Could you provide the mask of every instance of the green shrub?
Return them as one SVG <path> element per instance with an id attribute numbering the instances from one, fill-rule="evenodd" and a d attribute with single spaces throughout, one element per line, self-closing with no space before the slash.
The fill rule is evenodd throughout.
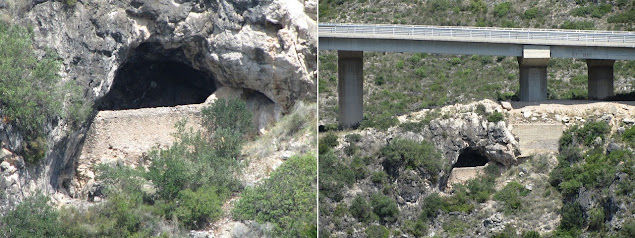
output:
<path id="1" fill-rule="evenodd" d="M 561 222 L 559 227 L 565 230 L 580 229 L 584 222 L 584 214 L 580 205 L 577 201 L 573 203 L 568 203 L 563 206 L 561 212 Z"/>
<path id="2" fill-rule="evenodd" d="M 413 221 L 411 220 L 407 220 L 404 222 L 404 226 L 403 228 L 404 232 L 409 234 L 415 237 L 423 237 L 427 235 L 429 227 L 428 226 L 424 221 L 420 220 Z"/>
<path id="3" fill-rule="evenodd" d="M 610 23 L 630 23 L 635 22 L 635 9 L 631 9 L 630 11 L 625 12 L 613 15 L 613 16 L 608 17 L 607 21 Z"/>
<path id="4" fill-rule="evenodd" d="M 469 10 L 474 13 L 483 13 L 487 12 L 488 8 L 486 3 L 482 0 L 471 0 L 469 6 Z"/>
<path id="5" fill-rule="evenodd" d="M 524 12 L 523 17 L 524 19 L 528 19 L 528 20 L 537 18 L 540 13 L 538 9 L 539 8 L 533 7 L 528 9 Z"/>
<path id="6" fill-rule="evenodd" d="M 319 153 L 322 154 L 326 153 L 339 144 L 337 135 L 333 133 L 326 133 L 325 135 L 320 138 L 319 144 L 320 148 L 319 149 Z"/>
<path id="7" fill-rule="evenodd" d="M 511 2 L 501 2 L 503 3 L 496 4 L 493 11 L 494 11 L 494 16 L 502 18 L 508 15 L 511 9 Z"/>
<path id="8" fill-rule="evenodd" d="M 227 130 L 242 135 L 253 132 L 252 119 L 251 112 L 248 110 L 245 102 L 239 99 L 232 99 L 226 100 L 221 98 L 216 100 L 212 105 L 206 107 L 201 111 L 202 115 L 203 124 L 207 131 L 211 134 L 221 129 Z"/>
<path id="9" fill-rule="evenodd" d="M 370 218 L 370 212 L 371 208 L 365 198 L 361 196 L 358 196 L 353 199 L 349 208 L 350 211 L 352 216 L 363 222 Z"/>
<path id="10" fill-rule="evenodd" d="M 82 121 L 86 119 L 87 113 L 78 113 L 87 111 L 90 106 L 84 106 L 84 100 L 71 101 L 64 111 L 62 105 L 66 97 L 76 98 L 82 89 L 77 87 L 71 87 L 75 82 L 62 84 L 58 74 L 61 64 L 55 52 L 45 49 L 45 53 L 40 59 L 36 54 L 32 39 L 33 35 L 32 30 L 16 25 L 8 25 L 0 21 L 0 72 L 0 116 L 0 120 L 13 124 L 24 133 L 27 146 L 25 155 L 28 162 L 34 163 L 43 158 L 47 148 L 42 142 L 45 131 L 45 125 L 48 119 L 61 117 L 72 125 L 77 121 Z"/>
<path id="11" fill-rule="evenodd" d="M 243 196 L 236 204 L 232 212 L 234 217 L 241 220 L 255 220 L 261 223 L 270 222 L 275 225 L 274 232 L 274 236 L 289 237 L 302 237 L 313 232 L 307 232 L 307 226 L 312 227 L 317 222 L 316 217 L 316 192 L 317 174 L 316 157 L 312 155 L 305 155 L 303 156 L 295 156 L 289 159 L 277 169 L 270 174 L 272 175 L 261 184 L 253 188 L 248 188 L 243 192 Z"/>
<path id="12" fill-rule="evenodd" d="M 522 238 L 541 238 L 541 237 L 539 233 L 540 232 L 534 231 L 527 231 L 522 234 Z"/>
<path id="13" fill-rule="evenodd" d="M 465 234 L 465 233 L 468 228 L 469 227 L 467 223 L 463 221 L 456 217 L 451 217 L 451 218 L 445 221 L 442 225 L 443 230 L 444 230 L 449 233 L 451 237 L 455 237 L 460 234 Z"/>
<path id="14" fill-rule="evenodd" d="M 489 122 L 493 122 L 496 123 L 504 120 L 504 115 L 501 113 L 497 111 L 495 111 L 487 117 L 487 119 Z"/>
<path id="15" fill-rule="evenodd" d="M 597 207 L 592 209 L 588 212 L 589 216 L 589 220 L 588 229 L 598 231 L 603 229 L 605 216 L 604 215 L 604 209 L 601 207 Z"/>
<path id="16" fill-rule="evenodd" d="M 375 214 L 379 216 L 382 222 L 387 223 L 394 223 L 397 219 L 399 212 L 396 202 L 391 198 L 382 194 L 376 193 L 371 196 L 371 205 Z"/>
<path id="17" fill-rule="evenodd" d="M 635 148 L 635 126 L 631 126 L 630 128 L 626 129 L 622 135 L 622 141 L 628 144 L 632 147 Z"/>
<path id="18" fill-rule="evenodd" d="M 188 229 L 199 229 L 206 225 L 208 221 L 212 221 L 218 219 L 222 214 L 222 207 L 223 203 L 229 196 L 229 191 L 210 186 L 204 186 L 195 191 L 188 189 L 183 190 L 179 192 L 176 202 L 178 205 L 174 213 L 181 223 Z"/>
<path id="19" fill-rule="evenodd" d="M 63 229 L 61 226 L 59 219 L 59 214 L 56 209 L 48 205 L 49 198 L 41 194 L 38 194 L 27 198 L 22 202 L 13 210 L 8 212 L 4 217 L 0 217 L 0 235 L 7 237 L 59 237 L 63 235 Z"/>
<path id="20" fill-rule="evenodd" d="M 66 4 L 68 6 L 75 6 L 77 4 L 77 0 L 63 0 L 64 4 Z"/>
<path id="21" fill-rule="evenodd" d="M 395 139 L 381 149 L 381 156 L 385 158 L 383 164 L 384 169 L 391 175 L 395 175 L 401 166 L 412 169 L 417 169 L 429 175 L 433 183 L 436 183 L 439 174 L 443 168 L 442 157 L 441 155 L 432 144 L 426 141 L 418 142 L 412 140 L 402 139 Z"/>
<path id="22" fill-rule="evenodd" d="M 332 152 L 328 152 L 320 155 L 319 163 L 320 169 L 319 168 L 320 178 L 320 197 L 327 197 L 339 202 L 343 198 L 342 189 L 351 185 L 356 181 L 355 171 L 353 170 Z"/>
<path id="23" fill-rule="evenodd" d="M 380 225 L 373 225 L 365 229 L 365 232 L 368 238 L 388 238 L 390 234 L 389 230 L 384 226 Z"/>
<path id="24" fill-rule="evenodd" d="M 436 12 L 434 13 L 442 12 L 448 10 L 451 6 L 451 4 L 449 0 L 430 0 L 425 4 L 427 4 L 430 12 Z"/>
<path id="25" fill-rule="evenodd" d="M 589 122 L 585 123 L 584 127 L 578 130 L 577 135 L 580 138 L 582 138 L 582 140 L 586 146 L 591 146 L 594 140 L 598 137 L 602 138 L 604 140 L 606 136 L 610 131 L 610 127 L 606 122 L 602 121 L 596 122 Z"/>
<path id="26" fill-rule="evenodd" d="M 587 30 L 591 30 L 595 29 L 595 25 L 593 21 L 570 21 L 566 20 L 560 27 L 560 28 L 565 29 Z"/>
<path id="27" fill-rule="evenodd" d="M 449 62 L 450 62 L 451 65 L 457 65 L 462 63 L 462 60 L 460 58 L 456 57 L 452 58 L 451 58 Z"/>
<path id="28" fill-rule="evenodd" d="M 622 228 L 619 232 L 620 237 L 625 237 L 623 238 L 631 237 L 635 237 L 635 220 L 631 219 L 628 219 L 623 223 Z"/>
<path id="29" fill-rule="evenodd" d="M 444 200 L 440 197 L 438 193 L 432 193 L 424 199 L 422 206 L 422 210 L 421 212 L 420 219 L 424 220 L 428 220 L 435 219 L 444 209 L 445 211 L 446 204 Z"/>
<path id="30" fill-rule="evenodd" d="M 506 213 L 514 213 L 520 211 L 522 207 L 522 202 L 521 198 L 527 195 L 530 192 L 524 186 L 519 183 L 515 181 L 511 181 L 513 182 L 508 183 L 504 188 L 494 194 L 494 199 L 503 203 L 504 211 Z"/>

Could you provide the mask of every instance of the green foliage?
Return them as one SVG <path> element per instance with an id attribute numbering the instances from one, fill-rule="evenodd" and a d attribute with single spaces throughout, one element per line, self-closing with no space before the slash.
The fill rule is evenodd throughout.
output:
<path id="1" fill-rule="evenodd" d="M 89 106 L 85 106 L 83 100 L 75 100 L 68 103 L 67 110 L 63 110 L 62 103 L 66 97 L 77 98 L 81 89 L 77 87 L 71 87 L 76 83 L 72 82 L 62 84 L 58 74 L 61 65 L 55 52 L 45 49 L 45 54 L 41 57 L 37 56 L 32 42 L 33 34 L 32 30 L 20 26 L 7 24 L 0 22 L 0 76 L 0 119 L 13 124 L 25 133 L 27 144 L 25 156 L 28 162 L 34 163 L 43 158 L 47 148 L 43 138 L 45 131 L 45 125 L 48 119 L 61 117 L 72 125 L 76 122 L 85 120 L 88 113 L 79 113 L 88 111 Z"/>
<path id="2" fill-rule="evenodd" d="M 487 117 L 487 119 L 489 122 L 493 122 L 496 123 L 504 120 L 504 115 L 501 113 L 497 111 L 495 111 Z"/>
<path id="3" fill-rule="evenodd" d="M 440 12 L 448 10 L 451 6 L 451 2 L 448 0 L 430 0 L 426 2 L 426 3 L 430 12 Z"/>
<path id="4" fill-rule="evenodd" d="M 415 237 L 423 237 L 427 235 L 429 227 L 428 226 L 423 220 L 418 220 L 414 221 L 410 220 L 408 220 L 404 222 L 404 226 L 403 228 L 404 232 L 409 234 Z"/>
<path id="5" fill-rule="evenodd" d="M 255 220 L 261 223 L 270 222 L 275 225 L 274 231 L 275 236 L 292 237 L 303 237 L 306 233 L 306 227 L 316 224 L 316 195 L 315 191 L 317 180 L 317 175 L 316 157 L 313 155 L 306 155 L 302 156 L 295 156 L 289 159 L 277 169 L 271 173 L 271 176 L 262 183 L 254 188 L 249 188 L 245 190 L 242 197 L 235 206 L 233 213 L 235 218 L 243 220 Z"/>
<path id="6" fill-rule="evenodd" d="M 593 5 L 583 6 L 576 8 L 571 11 L 571 15 L 575 16 L 582 17 L 589 15 L 590 15 L 595 18 L 600 18 L 602 17 L 611 11 L 612 6 L 608 4 L 601 4 L 597 5 Z"/>
<path id="7" fill-rule="evenodd" d="M 503 211 L 508 214 L 515 213 L 522 209 L 522 202 L 521 198 L 527 195 L 530 192 L 524 186 L 519 183 L 515 181 L 511 181 L 513 182 L 508 183 L 504 188 L 494 194 L 494 199 L 498 201 L 503 203 Z"/>
<path id="8" fill-rule="evenodd" d="M 389 230 L 384 226 L 380 225 L 371 225 L 371 226 L 365 229 L 365 234 L 366 232 L 367 237 L 372 238 L 388 238 L 390 234 Z"/>
<path id="9" fill-rule="evenodd" d="M 566 130 L 563 135 L 559 140 L 559 144 L 561 150 L 570 146 L 581 145 L 592 146 L 596 138 L 600 137 L 603 141 L 610 131 L 610 127 L 606 122 L 602 121 L 592 122 L 594 121 L 589 121 L 582 127 L 575 125 Z"/>
<path id="10" fill-rule="evenodd" d="M 631 126 L 630 128 L 626 129 L 622 135 L 622 141 L 628 144 L 632 147 L 635 148 L 635 126 Z"/>
<path id="11" fill-rule="evenodd" d="M 385 195 L 378 193 L 376 193 L 371 196 L 371 205 L 375 214 L 379 216 L 382 222 L 389 223 L 394 223 L 397 219 L 399 212 L 396 201 L 393 199 Z"/>
<path id="12" fill-rule="evenodd" d="M 508 15 L 511 10 L 511 2 L 501 2 L 503 3 L 496 4 L 493 11 L 495 17 L 504 17 Z"/>
<path id="13" fill-rule="evenodd" d="M 402 139 L 395 139 L 381 149 L 381 156 L 385 158 L 382 164 L 385 170 L 391 175 L 395 175 L 400 167 L 404 166 L 410 169 L 417 169 L 430 176 L 430 180 L 435 184 L 438 179 L 438 175 L 443 168 L 442 157 L 441 155 L 431 143 L 426 141 L 418 142 L 412 140 Z"/>
<path id="14" fill-rule="evenodd" d="M 474 13 L 484 13 L 488 11 L 487 4 L 482 0 L 471 0 L 469 6 L 469 10 Z"/>
<path id="15" fill-rule="evenodd" d="M 221 129 L 236 133 L 237 134 L 244 135 L 253 131 L 252 124 L 252 116 L 250 111 L 248 110 L 245 102 L 239 99 L 232 99 L 226 100 L 221 98 L 217 100 L 211 105 L 203 108 L 202 113 L 203 124 L 209 133 L 215 132 Z"/>
<path id="16" fill-rule="evenodd" d="M 221 189 L 210 186 L 204 186 L 195 191 L 188 189 L 180 191 L 176 200 L 178 206 L 174 212 L 175 215 L 184 226 L 189 229 L 196 229 L 205 225 L 209 221 L 217 220 L 222 214 L 222 204 L 229 196 L 229 192 L 225 189 Z"/>
<path id="17" fill-rule="evenodd" d="M 597 207 L 592 209 L 588 211 L 589 219 L 588 229 L 598 231 L 603 229 L 604 225 L 604 218 L 605 220 L 604 209 L 601 207 Z"/>
<path id="18" fill-rule="evenodd" d="M 41 194 L 40 194 L 27 198 L 13 210 L 9 212 L 4 217 L 0 217 L 0 235 L 7 237 L 59 237 L 63 235 L 63 231 L 59 219 L 59 213 L 52 207 L 48 204 L 49 198 Z"/>
<path id="19" fill-rule="evenodd" d="M 537 18 L 539 16 L 540 12 L 538 8 L 534 7 L 528 9 L 524 12 L 523 17 L 524 19 L 528 19 L 528 20 Z"/>
<path id="20" fill-rule="evenodd" d="M 63 0 L 63 3 L 67 5 L 68 6 L 75 6 L 77 4 L 77 0 Z"/>
<path id="21" fill-rule="evenodd" d="M 558 28 L 567 29 L 586 30 L 591 30 L 595 29 L 595 25 L 593 21 L 570 21 L 566 20 L 568 21 L 564 21 L 564 23 Z"/>
<path id="22" fill-rule="evenodd" d="M 352 216 L 356 218 L 360 221 L 367 221 L 370 217 L 371 213 L 370 215 L 371 208 L 369 204 L 364 197 L 360 196 L 358 196 L 353 199 L 349 208 L 350 211 Z"/>
<path id="23" fill-rule="evenodd" d="M 442 228 L 446 231 L 453 237 L 454 237 L 460 234 L 465 234 L 465 233 L 468 228 L 468 224 L 458 218 L 454 217 L 451 217 L 451 218 L 447 220 L 442 224 Z"/>
<path id="24" fill-rule="evenodd" d="M 237 99 L 219 99 L 211 105 L 202 109 L 202 118 L 203 124 L 209 135 L 214 148 L 219 156 L 226 157 L 238 157 L 245 138 L 245 135 L 253 133 L 252 118 L 251 112 L 248 110 L 244 101 Z"/>
<path id="25" fill-rule="evenodd" d="M 319 145 L 319 154 L 323 154 L 326 153 L 339 144 L 337 135 L 333 133 L 326 133 L 325 135 L 320 138 Z"/>
<path id="26" fill-rule="evenodd" d="M 522 238 L 541 238 L 541 237 L 539 233 L 540 232 L 534 231 L 527 231 L 522 234 Z"/>
<path id="27" fill-rule="evenodd" d="M 630 23 L 635 22 L 635 9 L 631 9 L 630 11 L 625 12 L 613 15 L 613 16 L 608 17 L 607 21 L 610 23 Z"/>
<path id="28" fill-rule="evenodd" d="M 161 198 L 168 200 L 174 199 L 180 191 L 188 188 L 195 190 L 204 185 L 210 184 L 215 186 L 228 188 L 232 191 L 237 191 L 239 187 L 239 182 L 234 178 L 234 174 L 238 172 L 240 168 L 238 161 L 221 153 L 210 146 L 208 141 L 199 133 L 185 133 L 183 127 L 182 123 L 178 128 L 177 140 L 168 148 L 164 150 L 154 150 L 149 153 L 149 157 L 152 162 L 145 177 L 153 182 L 156 187 Z"/>
<path id="29" fill-rule="evenodd" d="M 566 230 L 579 229 L 581 228 L 584 222 L 584 214 L 580 205 L 577 201 L 573 203 L 568 203 L 563 206 L 561 212 L 561 217 L 562 215 L 561 222 L 559 228 Z"/>
<path id="30" fill-rule="evenodd" d="M 619 234 L 620 236 L 625 238 L 628 237 L 635 237 L 635 220 L 631 219 L 628 219 L 623 223 L 622 228 L 619 232 Z"/>
<path id="31" fill-rule="evenodd" d="M 446 204 L 444 200 L 440 197 L 438 193 L 432 193 L 424 199 L 421 212 L 420 219 L 426 220 L 430 220 L 436 218 L 444 209 L 445 211 Z"/>
<path id="32" fill-rule="evenodd" d="M 319 170 L 320 176 L 320 197 L 327 197 L 339 202 L 343 198 L 342 189 L 351 185 L 356 181 L 355 171 L 353 170 L 332 152 L 327 152 L 329 153 L 320 154 L 319 164 L 320 168 Z"/>
<path id="33" fill-rule="evenodd" d="M 382 130 L 386 130 L 389 128 L 398 124 L 399 120 L 391 115 L 393 114 L 387 113 L 380 113 L 382 114 L 370 116 L 372 117 L 365 116 L 359 127 L 361 128 L 359 129 L 368 128 L 374 128 Z"/>

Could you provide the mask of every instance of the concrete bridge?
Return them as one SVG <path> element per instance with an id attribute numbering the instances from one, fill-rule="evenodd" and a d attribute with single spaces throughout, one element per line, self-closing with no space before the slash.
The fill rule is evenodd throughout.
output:
<path id="1" fill-rule="evenodd" d="M 430 26 L 380 25 L 360 25 L 327 23 L 319 25 L 319 50 L 338 50 L 338 76 L 339 126 L 348 127 L 359 125 L 363 117 L 363 51 L 425 53 L 512 56 L 517 57 L 519 65 L 520 101 L 538 101 L 547 99 L 547 66 L 550 58 L 571 58 L 586 59 L 588 67 L 588 94 L 590 99 L 603 99 L 613 95 L 613 65 L 616 60 L 635 60 L 635 32 L 565 30 L 555 29 L 537 29 Z"/>

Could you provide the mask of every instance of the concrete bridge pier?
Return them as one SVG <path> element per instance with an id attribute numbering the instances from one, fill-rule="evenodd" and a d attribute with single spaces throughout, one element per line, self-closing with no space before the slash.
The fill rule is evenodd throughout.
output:
<path id="1" fill-rule="evenodd" d="M 605 60 L 587 59 L 588 73 L 588 99 L 604 99 L 614 95 L 614 78 L 613 67 L 615 60 Z"/>
<path id="2" fill-rule="evenodd" d="M 519 65 L 519 72 L 520 86 L 519 99 L 522 101 L 539 101 L 547 99 L 547 67 L 550 57 L 550 47 L 548 46 L 525 45 L 523 48 L 523 56 L 517 58 Z"/>
<path id="3" fill-rule="evenodd" d="M 359 125 L 363 118 L 363 51 L 338 51 L 338 88 L 339 126 L 343 128 L 351 128 Z"/>

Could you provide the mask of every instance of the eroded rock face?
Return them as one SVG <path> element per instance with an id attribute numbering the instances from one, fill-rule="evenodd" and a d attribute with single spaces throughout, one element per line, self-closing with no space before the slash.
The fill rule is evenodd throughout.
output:
<path id="1" fill-rule="evenodd" d="M 84 89 L 87 100 L 99 104 L 99 100 L 109 93 L 120 69 L 125 65 L 142 64 L 146 62 L 174 62 L 185 65 L 206 75 L 214 87 L 226 86 L 259 92 L 275 103 L 275 110 L 287 111 L 299 100 L 316 98 L 316 40 L 316 1 L 286 1 L 282 0 L 262 1 L 224 0 L 205 1 L 201 0 L 126 0 L 110 1 L 102 0 L 80 1 L 74 6 L 67 6 L 60 1 L 46 0 L 31 1 L 7 0 L 0 5 L 0 18 L 16 24 L 33 26 L 35 49 L 42 55 L 47 47 L 58 53 L 62 63 L 61 76 L 64 81 L 75 81 Z M 87 131 L 87 126 L 71 131 L 64 122 L 53 121 L 48 127 L 49 154 L 38 166 L 17 171 L 22 182 L 46 191 L 67 191 L 76 166 L 74 161 Z M 2 147 L 18 153 L 23 143 L 20 135 L 8 125 L 0 123 L 0 136 L 3 142 Z"/>

